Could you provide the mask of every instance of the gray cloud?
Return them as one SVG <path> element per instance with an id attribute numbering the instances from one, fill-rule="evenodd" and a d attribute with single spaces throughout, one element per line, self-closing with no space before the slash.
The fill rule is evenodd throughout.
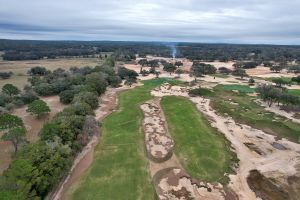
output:
<path id="1" fill-rule="evenodd" d="M 300 14 L 298 10 L 300 6 L 300 0 L 281 1 L 275 0 L 208 0 L 175 0 L 171 1 L 151 0 L 112 0 L 108 1 L 100 0 L 29 0 L 24 1 L 16 0 L 0 0 L 0 38 L 21 39 L 79 40 L 125 40 L 168 41 L 215 42 L 250 43 L 300 44 Z"/>

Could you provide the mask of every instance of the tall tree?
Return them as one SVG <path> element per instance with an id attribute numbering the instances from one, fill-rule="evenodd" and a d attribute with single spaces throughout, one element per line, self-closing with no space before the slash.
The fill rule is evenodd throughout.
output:
<path id="1" fill-rule="evenodd" d="M 23 127 L 16 127 L 11 129 L 5 133 L 3 135 L 1 138 L 2 140 L 9 141 L 13 144 L 14 148 L 14 153 L 16 154 L 20 145 L 25 143 L 27 142 L 26 137 L 26 129 Z"/>
<path id="2" fill-rule="evenodd" d="M 26 111 L 34 115 L 38 118 L 39 118 L 47 114 L 51 111 L 49 107 L 46 102 L 45 102 L 42 100 L 36 100 L 34 101 L 28 105 L 28 107 Z"/>
<path id="3" fill-rule="evenodd" d="M 6 113 L 0 115 L 0 131 L 10 129 L 16 127 L 23 127 L 24 125 L 22 119 L 20 117 Z"/>
<path id="4" fill-rule="evenodd" d="M 164 66 L 163 70 L 170 73 L 170 75 L 176 70 L 176 66 L 174 64 L 170 63 L 166 63 Z"/>

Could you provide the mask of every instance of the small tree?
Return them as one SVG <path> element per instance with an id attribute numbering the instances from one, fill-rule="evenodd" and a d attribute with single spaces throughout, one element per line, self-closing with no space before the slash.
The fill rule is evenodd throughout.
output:
<path id="1" fill-rule="evenodd" d="M 184 64 L 180 61 L 176 61 L 174 65 L 178 67 L 184 66 L 182 65 Z"/>
<path id="2" fill-rule="evenodd" d="M 25 143 L 27 142 L 26 137 L 26 129 L 23 127 L 17 127 L 10 129 L 8 132 L 4 133 L 4 135 L 0 138 L 5 141 L 9 141 L 13 144 L 14 148 L 14 153 L 16 154 L 20 145 Z"/>
<path id="3" fill-rule="evenodd" d="M 237 69 L 232 72 L 232 75 L 236 76 L 240 76 L 241 78 L 242 79 L 247 76 L 247 74 L 245 70 L 240 68 Z"/>
<path id="4" fill-rule="evenodd" d="M 184 73 L 185 72 L 181 69 L 177 69 L 175 72 L 178 76 L 179 78 L 180 76 L 180 75 Z"/>
<path id="5" fill-rule="evenodd" d="M 26 111 L 34 115 L 38 118 L 39 118 L 47 114 L 51 111 L 49 107 L 46 102 L 45 102 L 42 100 L 36 100 L 34 101 L 28 105 L 28 109 Z"/>
<path id="6" fill-rule="evenodd" d="M 176 66 L 171 63 L 166 63 L 164 66 L 163 70 L 170 73 L 170 75 L 176 70 Z"/>
<path id="7" fill-rule="evenodd" d="M 157 71 L 157 70 L 153 73 L 157 76 L 155 77 L 158 78 L 160 74 L 160 71 Z"/>
<path id="8" fill-rule="evenodd" d="M 11 96 L 16 95 L 20 93 L 20 90 L 15 86 L 11 84 L 5 84 L 2 88 L 2 92 L 7 94 Z"/>
<path id="9" fill-rule="evenodd" d="M 255 80 L 252 78 L 250 78 L 248 82 L 249 85 L 254 85 L 255 84 Z"/>
<path id="10" fill-rule="evenodd" d="M 273 78 L 272 81 L 274 83 L 279 87 L 282 87 L 282 85 L 286 85 L 290 84 L 290 81 L 287 80 L 282 78 Z"/>
<path id="11" fill-rule="evenodd" d="M 24 126 L 22 119 L 20 117 L 6 113 L 0 115 L 0 131 L 5 130 L 6 130 L 16 127 L 20 127 Z"/>
<path id="12" fill-rule="evenodd" d="M 284 65 L 275 65 L 271 67 L 270 68 L 271 71 L 276 71 L 274 72 L 278 73 L 284 69 Z"/>

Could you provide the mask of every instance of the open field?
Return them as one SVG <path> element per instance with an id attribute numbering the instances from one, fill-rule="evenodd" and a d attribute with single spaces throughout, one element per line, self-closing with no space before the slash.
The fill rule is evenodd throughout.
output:
<path id="1" fill-rule="evenodd" d="M 62 58 L 58 59 L 49 59 L 39 60 L 17 61 L 0 61 L 0 72 L 6 72 L 10 71 L 14 73 L 14 75 L 9 79 L 4 80 L 0 79 L 0 88 L 7 83 L 11 83 L 17 86 L 22 90 L 24 86 L 27 82 L 27 78 L 30 76 L 27 76 L 27 72 L 30 68 L 38 66 L 44 67 L 50 70 L 54 70 L 58 68 L 66 69 L 66 70 L 72 67 L 82 67 L 89 66 L 93 67 L 102 63 L 102 60 L 98 58 Z"/>
<path id="2" fill-rule="evenodd" d="M 221 85 L 214 88 L 215 92 L 215 95 L 212 99 L 211 106 L 219 112 L 224 114 L 225 113 L 233 118 L 236 122 L 249 125 L 250 126 L 262 130 L 267 133 L 273 135 L 280 137 L 278 138 L 285 137 L 291 141 L 299 143 L 300 133 L 300 124 L 293 122 L 282 116 L 275 115 L 275 114 L 267 111 L 261 106 L 254 102 L 255 97 L 251 97 L 245 94 L 228 91 L 224 91 L 224 86 Z"/>
<path id="3" fill-rule="evenodd" d="M 90 168 L 79 183 L 75 184 L 66 196 L 66 199 L 151 199 L 155 199 L 155 193 L 153 188 L 148 170 L 143 137 L 140 128 L 141 121 L 143 116 L 139 106 L 142 103 L 150 99 L 150 90 L 164 82 L 167 79 L 157 79 L 149 81 L 145 81 L 143 86 L 137 88 L 132 90 L 125 91 L 119 94 L 119 106 L 118 110 L 107 117 L 102 124 L 102 134 L 101 141 L 95 149 L 94 156 L 94 160 Z"/>
<path id="4" fill-rule="evenodd" d="M 184 167 L 190 175 L 201 180 L 209 182 L 225 182 L 224 173 L 231 173 L 231 162 L 234 158 L 234 154 L 230 150 L 230 145 L 223 135 L 214 128 L 213 129 L 207 119 L 198 111 L 193 103 L 187 99 L 182 97 L 170 96 L 168 97 L 163 97 L 161 104 L 167 119 L 170 132 L 175 142 L 175 152 L 179 158 Z"/>

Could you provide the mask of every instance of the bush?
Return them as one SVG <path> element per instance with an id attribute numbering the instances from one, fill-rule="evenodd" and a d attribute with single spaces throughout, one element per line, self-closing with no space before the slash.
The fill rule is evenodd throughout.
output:
<path id="1" fill-rule="evenodd" d="M 214 93 L 210 90 L 205 88 L 198 88 L 190 90 L 188 94 L 190 95 L 188 96 L 210 96 Z"/>
<path id="2" fill-rule="evenodd" d="M 32 68 L 26 73 L 32 76 L 37 76 L 35 75 L 42 76 L 43 76 L 50 73 L 50 71 L 43 67 L 34 67 Z"/>
<path id="3" fill-rule="evenodd" d="M 79 94 L 75 95 L 75 96 L 72 102 L 75 104 L 75 103 L 79 102 L 83 102 L 89 104 L 92 108 L 93 109 L 97 108 L 98 106 L 98 97 L 95 93 L 89 92 L 80 92 Z"/>
<path id="4" fill-rule="evenodd" d="M 8 79 L 14 74 L 11 72 L 0 72 L 0 78 L 3 79 Z"/>
<path id="5" fill-rule="evenodd" d="M 34 87 L 34 91 L 38 93 L 39 95 L 44 96 L 48 96 L 53 95 L 55 94 L 54 89 L 52 85 L 48 83 L 41 83 L 39 84 Z"/>
<path id="6" fill-rule="evenodd" d="M 124 79 L 129 78 L 135 80 L 137 79 L 138 75 L 138 73 L 136 71 L 128 69 L 124 67 L 119 67 L 118 72 L 119 77 L 124 80 Z"/>
<path id="7" fill-rule="evenodd" d="M 73 99 L 75 94 L 76 94 L 76 91 L 74 90 L 66 90 L 64 91 L 59 94 L 60 100 L 60 102 L 65 103 L 63 104 L 68 104 L 72 102 Z"/>
<path id="8" fill-rule="evenodd" d="M 5 107 L 5 105 L 12 102 L 13 98 L 5 93 L 0 93 L 0 106 Z"/>
<path id="9" fill-rule="evenodd" d="M 20 91 L 17 87 L 12 84 L 5 84 L 2 88 L 2 92 L 6 94 L 11 96 L 16 95 L 20 93 Z"/>
<path id="10" fill-rule="evenodd" d="M 37 95 L 31 90 L 29 90 L 27 91 L 21 95 L 21 98 L 24 103 L 24 104 L 28 104 L 34 101 L 34 100 L 38 100 L 39 99 Z"/>
<path id="11" fill-rule="evenodd" d="M 93 72 L 95 73 L 88 74 L 86 77 L 86 79 L 85 84 L 86 84 L 91 87 L 95 89 L 99 95 L 105 92 L 106 88 L 108 85 L 107 80 L 106 82 L 107 75 L 101 72 Z"/>

